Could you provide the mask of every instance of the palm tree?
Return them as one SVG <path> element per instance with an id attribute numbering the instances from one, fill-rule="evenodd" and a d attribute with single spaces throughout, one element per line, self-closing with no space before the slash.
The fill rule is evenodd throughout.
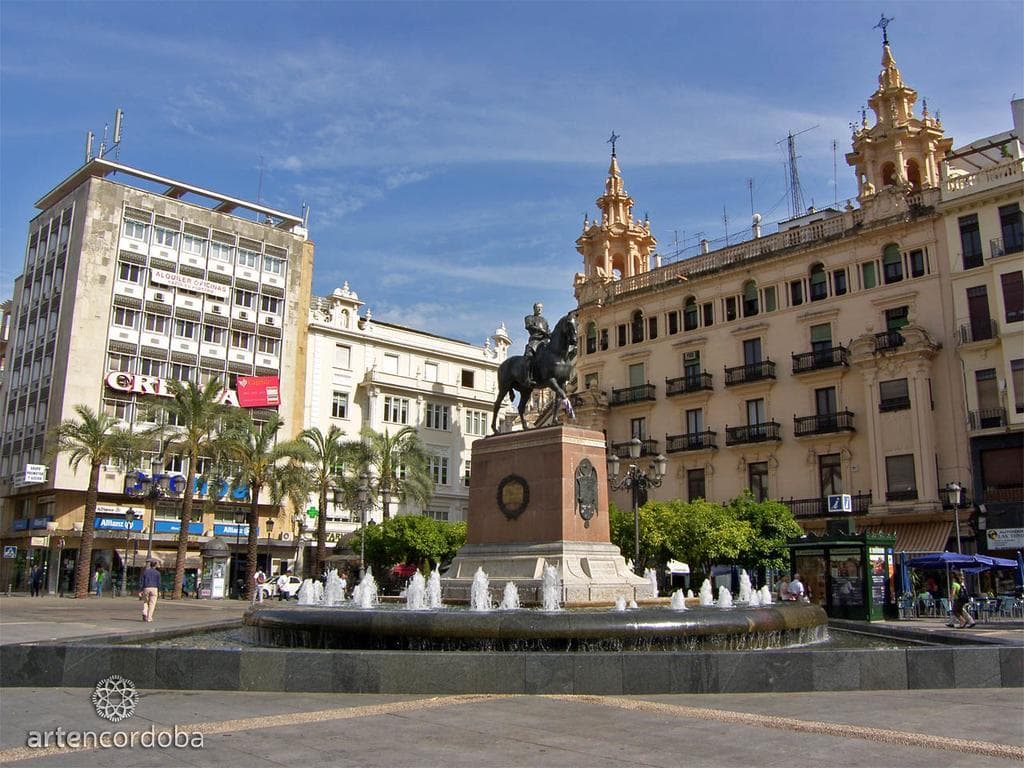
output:
<path id="1" fill-rule="evenodd" d="M 154 405 L 162 415 L 161 421 L 167 425 L 165 452 L 180 452 L 185 460 L 185 486 L 183 492 L 172 599 L 181 599 L 192 511 L 195 481 L 200 456 L 217 453 L 216 444 L 221 432 L 235 416 L 234 410 L 219 401 L 224 386 L 219 379 L 213 378 L 204 385 L 189 382 L 169 381 L 169 386 L 173 396 Z"/>
<path id="2" fill-rule="evenodd" d="M 343 440 L 344 433 L 337 426 L 331 425 L 326 433 L 315 427 L 304 430 L 299 437 L 310 449 L 309 477 L 312 488 L 318 492 L 317 543 L 313 574 L 315 576 L 321 573 L 326 557 L 326 512 L 329 491 L 340 487 L 342 483 L 341 470 L 346 463 L 359 465 L 363 447 L 361 442 Z"/>
<path id="3" fill-rule="evenodd" d="M 387 520 L 390 516 L 390 501 L 394 499 L 400 502 L 412 500 L 424 506 L 429 502 L 434 490 L 434 482 L 429 469 L 430 456 L 413 427 L 406 426 L 391 436 L 387 430 L 382 434 L 368 427 L 363 427 L 362 434 L 365 441 L 366 461 L 375 471 L 382 500 L 383 519 Z"/>
<path id="4" fill-rule="evenodd" d="M 294 469 L 283 463 L 287 458 L 301 463 L 310 460 L 309 445 L 299 440 L 276 443 L 276 437 L 284 422 L 277 413 L 271 412 L 266 422 L 257 424 L 249 417 L 223 436 L 223 448 L 226 455 L 237 468 L 236 483 L 247 485 L 249 490 L 246 590 L 247 598 L 253 597 L 254 584 L 252 577 L 256 570 L 258 550 L 259 498 L 262 489 L 266 486 L 272 491 L 278 506 L 283 498 L 296 496 L 300 491 L 308 488 L 308 480 L 298 476 Z"/>
<path id="5" fill-rule="evenodd" d="M 86 493 L 85 510 L 81 540 L 75 575 L 74 598 L 84 598 L 88 595 L 100 471 L 102 465 L 114 459 L 124 459 L 137 450 L 137 437 L 121 426 L 116 418 L 102 412 L 97 413 L 85 405 L 78 405 L 73 408 L 79 419 L 64 420 L 54 432 L 55 444 L 50 455 L 67 454 L 70 468 L 76 472 L 83 461 L 87 461 L 90 467 L 89 480 Z"/>

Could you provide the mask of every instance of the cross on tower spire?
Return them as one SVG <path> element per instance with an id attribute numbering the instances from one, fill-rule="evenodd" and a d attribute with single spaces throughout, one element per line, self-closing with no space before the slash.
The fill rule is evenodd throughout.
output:
<path id="1" fill-rule="evenodd" d="M 889 43 L 887 35 L 887 27 L 894 19 L 894 17 L 889 18 L 885 17 L 883 13 L 878 23 L 872 28 L 881 28 L 883 31 L 883 44 L 888 45 Z"/>
<path id="2" fill-rule="evenodd" d="M 613 130 L 610 137 L 606 143 L 610 143 L 612 146 L 612 157 L 616 157 L 616 141 L 621 137 L 614 132 Z"/>

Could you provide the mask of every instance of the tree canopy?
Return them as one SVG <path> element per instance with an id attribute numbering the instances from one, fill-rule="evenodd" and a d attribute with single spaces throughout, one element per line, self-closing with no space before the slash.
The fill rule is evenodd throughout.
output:
<path id="1" fill-rule="evenodd" d="M 356 532 L 351 541 L 353 551 L 360 552 L 361 536 L 365 530 L 365 558 L 377 571 L 398 564 L 414 564 L 427 571 L 453 558 L 466 539 L 467 526 L 465 522 L 449 523 L 418 515 L 404 515 L 390 518 L 378 525 L 370 525 Z"/>

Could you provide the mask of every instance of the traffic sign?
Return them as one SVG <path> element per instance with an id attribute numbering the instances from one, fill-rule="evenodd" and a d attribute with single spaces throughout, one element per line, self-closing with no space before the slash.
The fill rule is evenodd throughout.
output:
<path id="1" fill-rule="evenodd" d="M 3 559 L 16 559 L 17 555 L 17 547 L 10 545 L 5 545 L 3 548 Z"/>

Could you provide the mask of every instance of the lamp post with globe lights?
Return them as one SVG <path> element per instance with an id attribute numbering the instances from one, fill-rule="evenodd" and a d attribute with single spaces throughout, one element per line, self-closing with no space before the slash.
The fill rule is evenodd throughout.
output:
<path id="1" fill-rule="evenodd" d="M 621 480 L 618 477 L 620 466 L 619 456 L 613 451 L 608 454 L 607 461 L 609 480 L 612 490 L 630 489 L 634 519 L 634 571 L 641 576 L 640 566 L 640 546 L 639 517 L 640 497 L 651 487 L 661 487 L 666 472 L 667 458 L 660 454 L 655 457 L 650 468 L 646 471 L 639 468 L 636 462 L 640 457 L 642 444 L 638 438 L 633 438 L 628 444 L 630 464 Z"/>

